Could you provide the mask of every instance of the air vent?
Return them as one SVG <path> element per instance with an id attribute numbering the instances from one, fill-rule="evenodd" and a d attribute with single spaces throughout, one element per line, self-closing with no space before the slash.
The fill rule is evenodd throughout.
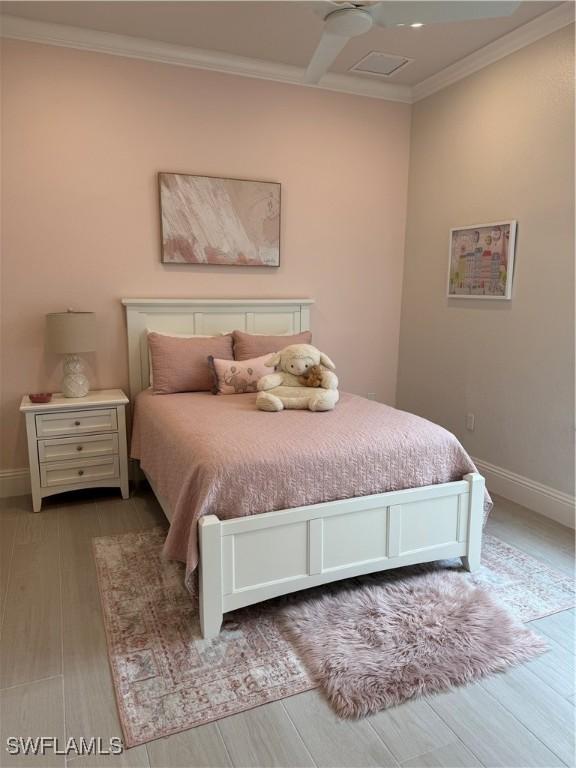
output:
<path id="1" fill-rule="evenodd" d="M 368 54 L 348 70 L 382 77 L 389 77 L 413 61 L 413 59 L 374 51 Z"/>

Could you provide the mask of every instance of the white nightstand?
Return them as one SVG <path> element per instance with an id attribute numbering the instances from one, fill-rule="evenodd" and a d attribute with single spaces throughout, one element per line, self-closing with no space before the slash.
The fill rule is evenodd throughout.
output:
<path id="1" fill-rule="evenodd" d="M 34 512 L 40 512 L 42 498 L 58 493 L 84 488 L 105 487 L 119 487 L 124 499 L 129 498 L 129 489 L 125 409 L 129 401 L 121 389 L 92 391 L 83 398 L 68 398 L 54 393 L 51 402 L 44 404 L 33 404 L 27 396 L 23 397 L 20 407 L 26 418 L 27 436 Z"/>

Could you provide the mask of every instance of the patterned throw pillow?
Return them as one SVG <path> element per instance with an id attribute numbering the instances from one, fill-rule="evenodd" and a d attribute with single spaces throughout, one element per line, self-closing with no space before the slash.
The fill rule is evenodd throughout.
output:
<path id="1" fill-rule="evenodd" d="M 219 359 L 209 356 L 208 360 L 213 371 L 214 383 L 212 394 L 241 394 L 257 391 L 257 382 L 263 376 L 272 372 L 272 368 L 265 366 L 265 362 L 270 358 L 271 354 L 267 354 L 253 359 L 238 361 L 223 359 Z"/>

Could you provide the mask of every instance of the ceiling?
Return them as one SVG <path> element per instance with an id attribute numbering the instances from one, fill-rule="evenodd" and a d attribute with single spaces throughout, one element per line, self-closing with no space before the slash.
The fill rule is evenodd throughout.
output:
<path id="1" fill-rule="evenodd" d="M 306 67 L 321 36 L 324 16 L 335 8 L 331 3 L 273 0 L 254 2 L 247 0 L 201 2 L 138 2 L 77 0 L 70 2 L 0 2 L 2 13 L 33 20 L 63 24 L 237 55 L 282 64 Z M 348 70 L 372 50 L 399 55 L 415 60 L 385 80 L 391 83 L 412 86 L 562 3 L 530 0 L 522 3 L 511 17 L 425 26 L 420 29 L 375 27 L 367 33 L 350 41 L 331 67 L 329 72 L 362 79 L 372 76 Z"/>

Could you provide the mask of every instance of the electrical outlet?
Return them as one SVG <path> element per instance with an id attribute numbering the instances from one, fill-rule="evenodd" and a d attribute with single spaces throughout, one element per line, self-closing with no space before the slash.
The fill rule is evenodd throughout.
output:
<path id="1" fill-rule="evenodd" d="M 367 399 L 372 400 L 376 400 L 376 393 L 370 392 L 368 393 L 367 394 Z"/>
<path id="2" fill-rule="evenodd" d="M 475 425 L 475 415 L 472 413 L 467 413 L 466 418 L 466 429 L 470 431 L 474 431 Z"/>

